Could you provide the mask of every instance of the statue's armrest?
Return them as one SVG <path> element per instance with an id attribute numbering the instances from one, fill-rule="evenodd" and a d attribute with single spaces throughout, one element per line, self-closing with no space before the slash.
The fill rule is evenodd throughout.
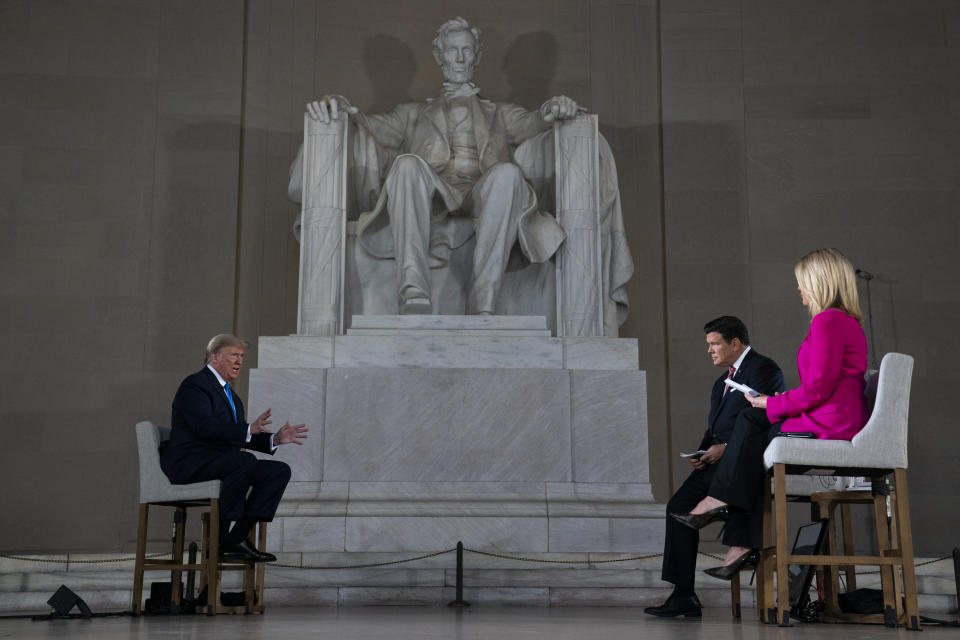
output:
<path id="1" fill-rule="evenodd" d="M 342 111 L 339 118 L 328 123 L 319 122 L 304 114 L 304 140 L 302 148 L 302 175 L 301 245 L 297 333 L 301 335 L 334 335 L 343 332 L 344 253 L 349 190 L 347 182 L 350 163 L 349 117 Z"/>
<path id="2" fill-rule="evenodd" d="M 603 279 L 600 216 L 599 134 L 597 115 L 582 114 L 572 119 L 554 122 L 555 183 L 555 215 L 567 236 L 557 255 L 557 329 L 560 336 L 602 336 L 604 327 L 603 316 Z"/>

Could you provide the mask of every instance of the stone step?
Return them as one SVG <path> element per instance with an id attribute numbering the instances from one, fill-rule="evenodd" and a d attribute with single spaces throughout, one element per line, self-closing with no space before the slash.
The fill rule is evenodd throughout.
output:
<path id="1" fill-rule="evenodd" d="M 527 328 L 499 328 L 506 333 L 465 328 L 460 332 L 426 328 L 418 330 L 387 333 L 376 327 L 360 328 L 373 333 L 338 336 L 260 336 L 258 347 L 258 369 L 351 368 L 379 367 L 386 368 L 534 369 L 599 370 L 638 371 L 638 343 L 637 339 L 601 337 L 589 338 L 557 338 L 546 335 L 507 335 L 509 331 L 518 332 L 535 331 Z M 410 316 L 366 316 L 371 317 L 414 317 Z"/>
<path id="2" fill-rule="evenodd" d="M 663 602 L 672 589 L 660 579 L 660 556 L 607 564 L 601 562 L 634 554 L 507 553 L 503 554 L 550 562 L 533 562 L 465 553 L 464 598 L 473 603 L 543 606 L 649 606 Z M 336 606 L 382 604 L 443 605 L 454 599 L 456 574 L 453 552 L 406 563 L 364 568 L 312 568 L 395 562 L 419 555 L 410 553 L 326 553 L 278 553 L 278 564 L 267 566 L 265 599 L 267 606 Z M 27 612 L 48 613 L 47 599 L 63 583 L 76 593 L 97 613 L 124 610 L 131 604 L 133 561 L 110 562 L 110 556 L 71 556 L 71 563 L 51 563 L 36 555 L 33 561 L 0 560 L 0 614 Z M 944 618 L 956 606 L 951 560 L 925 565 L 918 559 L 919 610 L 925 615 Z M 714 557 L 699 555 L 696 591 L 705 607 L 728 608 L 730 601 L 729 583 L 708 577 L 698 570 L 719 563 Z M 748 573 L 742 574 L 744 619 L 751 620 L 754 595 Z M 878 576 L 868 567 L 857 577 L 859 587 L 877 587 Z M 147 572 L 144 593 L 148 595 L 150 582 L 170 581 L 169 572 Z M 225 591 L 241 591 L 238 573 L 225 574 Z M 590 558 L 595 564 L 562 564 L 566 560 L 579 560 Z M 78 564 L 78 560 L 92 561 L 105 560 L 98 564 Z"/>
<path id="3" fill-rule="evenodd" d="M 351 320 L 347 335 L 394 335 L 498 336 L 521 337 L 528 336 L 551 337 L 545 316 L 465 316 L 443 315 L 354 315 Z"/>
<path id="4" fill-rule="evenodd" d="M 551 337 L 550 330 L 530 330 L 508 329 L 499 330 L 475 329 L 450 330 L 442 329 L 361 329 L 351 328 L 347 330 L 347 336 L 366 336 L 370 335 L 381 336 L 397 336 L 401 335 L 428 336 L 486 337 Z"/>

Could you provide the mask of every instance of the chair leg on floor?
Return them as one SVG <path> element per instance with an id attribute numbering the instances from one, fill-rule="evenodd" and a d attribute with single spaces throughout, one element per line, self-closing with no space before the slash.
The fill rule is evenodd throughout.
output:
<path id="1" fill-rule="evenodd" d="M 878 555 L 882 557 L 888 556 L 891 548 L 890 530 L 887 525 L 887 503 L 885 491 L 877 489 L 884 485 L 882 477 L 872 479 L 874 490 L 873 503 Z M 895 588 L 895 567 L 890 565 L 884 566 L 880 565 L 879 570 L 883 603 L 884 624 L 889 627 L 895 627 L 897 623 L 897 612 L 900 607 L 899 588 Z"/>
<path id="2" fill-rule="evenodd" d="M 207 615 L 215 615 L 219 604 L 220 587 L 219 552 L 220 519 L 219 510 L 219 500 L 211 500 L 208 543 L 208 562 L 206 567 L 208 592 L 207 607 Z"/>
<path id="3" fill-rule="evenodd" d="M 172 559 L 175 564 L 183 564 L 183 559 L 185 540 L 185 530 L 187 509 L 181 506 L 176 508 L 174 516 L 174 538 Z M 182 602 L 182 570 L 178 568 L 171 570 L 171 607 L 170 611 L 175 614 L 180 613 Z"/>
<path id="4" fill-rule="evenodd" d="M 138 530 L 133 591 L 131 611 L 133 616 L 139 616 L 142 612 L 142 593 L 144 577 L 144 566 L 149 504 L 144 503 L 139 504 Z"/>
<path id="5" fill-rule="evenodd" d="M 732 617 L 736 619 L 741 619 L 741 592 L 740 577 L 738 573 L 731 577 L 731 609 Z"/>
<path id="6" fill-rule="evenodd" d="M 768 473 L 764 479 L 764 488 L 762 526 L 763 545 L 760 562 L 758 566 L 757 605 L 758 619 L 767 624 L 776 624 L 774 582 L 775 544 L 775 532 L 773 519 L 771 486 L 772 474 Z"/>
<path id="7" fill-rule="evenodd" d="M 899 468 L 894 470 L 894 488 L 895 504 L 894 517 L 895 517 L 902 563 L 901 568 L 905 601 L 905 625 L 908 630 L 920 631 L 917 597 L 917 587 L 914 564 L 915 560 L 914 556 L 907 484 L 906 469 Z"/>
<path id="8" fill-rule="evenodd" d="M 265 572 L 266 568 L 265 563 L 261 563 L 257 566 L 256 583 L 255 591 L 257 598 L 257 610 L 262 614 L 265 610 L 264 590 L 265 576 Z M 266 551 L 267 526 L 267 522 L 258 522 L 258 541 L 257 548 L 261 551 Z"/>
<path id="9" fill-rule="evenodd" d="M 789 626 L 789 586 L 788 573 L 789 555 L 787 549 L 787 534 L 785 465 L 777 462 L 774 466 L 774 491 L 776 540 L 777 616 L 777 625 L 782 626 Z"/>

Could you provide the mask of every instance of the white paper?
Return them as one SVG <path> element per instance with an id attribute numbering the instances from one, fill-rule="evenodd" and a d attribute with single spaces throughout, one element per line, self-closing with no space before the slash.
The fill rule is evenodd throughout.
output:
<path id="1" fill-rule="evenodd" d="M 723 382 L 728 386 L 744 393 L 755 397 L 761 395 L 760 393 L 748 386 L 736 382 L 731 379 L 727 379 Z"/>

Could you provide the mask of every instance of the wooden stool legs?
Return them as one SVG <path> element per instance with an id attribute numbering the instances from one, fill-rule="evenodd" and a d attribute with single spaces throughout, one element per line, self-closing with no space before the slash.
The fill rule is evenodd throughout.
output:
<path id="1" fill-rule="evenodd" d="M 263 613 L 265 609 L 264 600 L 265 564 L 245 560 L 225 561 L 218 558 L 219 548 L 219 520 L 214 518 L 217 512 L 212 511 L 202 516 L 204 550 L 204 558 L 208 560 L 208 570 L 204 574 L 200 588 L 207 585 L 207 616 L 222 613 Z M 224 571 L 244 571 L 243 581 L 244 605 L 224 605 L 221 600 L 222 582 L 220 573 Z M 266 523 L 260 521 L 247 539 L 263 552 L 266 547 Z M 209 563 L 209 557 L 215 560 Z"/>
<path id="2" fill-rule="evenodd" d="M 139 616 L 142 612 L 142 599 L 145 563 L 145 556 L 148 520 L 149 504 L 141 503 L 139 506 L 138 529 L 132 602 L 131 611 L 133 616 Z"/>
<path id="3" fill-rule="evenodd" d="M 852 622 L 881 622 L 889 626 L 903 625 L 910 630 L 920 630 L 906 472 L 903 468 L 893 469 L 893 479 L 888 497 L 884 476 L 873 477 L 873 491 L 831 491 L 817 493 L 810 497 L 829 521 L 829 547 L 824 555 L 792 555 L 788 549 L 785 485 L 786 465 L 777 462 L 773 467 L 773 514 L 770 509 L 769 483 L 765 487 L 764 518 L 764 548 L 758 570 L 760 581 L 757 589 L 758 609 L 764 622 L 789 626 L 789 564 L 816 565 L 824 588 L 825 609 L 821 619 Z M 883 615 L 842 613 L 837 604 L 839 570 L 846 572 L 848 592 L 856 588 L 855 566 L 878 566 L 884 605 Z M 855 555 L 853 548 L 853 538 L 850 523 L 850 505 L 859 503 L 873 506 L 877 547 L 877 555 Z M 839 538 L 836 529 L 838 505 L 842 519 L 842 529 Z M 888 523 L 887 499 L 890 503 L 890 527 Z M 843 542 L 842 554 L 837 543 L 840 538 Z"/>
<path id="4" fill-rule="evenodd" d="M 265 564 L 241 560 L 223 562 L 219 557 L 219 539 L 220 533 L 219 500 L 213 499 L 208 501 L 190 501 L 152 504 L 175 508 L 174 521 L 173 557 L 169 559 L 146 559 L 146 545 L 150 503 L 141 503 L 139 507 L 138 530 L 132 594 L 131 613 L 138 617 L 142 612 L 144 574 L 148 570 L 153 571 L 166 570 L 171 572 L 171 613 L 179 612 L 183 601 L 182 576 L 183 571 L 196 571 L 199 575 L 199 589 L 207 588 L 207 603 L 203 610 L 208 616 L 220 613 L 261 613 L 265 610 L 264 603 Z M 205 507 L 209 505 L 209 511 L 202 514 L 201 554 L 196 564 L 184 563 L 186 511 L 188 507 Z M 223 570 L 244 571 L 243 583 L 244 605 L 223 605 L 220 598 L 221 586 L 221 574 Z M 262 552 L 266 547 L 266 523 L 260 522 L 247 538 Z"/>

